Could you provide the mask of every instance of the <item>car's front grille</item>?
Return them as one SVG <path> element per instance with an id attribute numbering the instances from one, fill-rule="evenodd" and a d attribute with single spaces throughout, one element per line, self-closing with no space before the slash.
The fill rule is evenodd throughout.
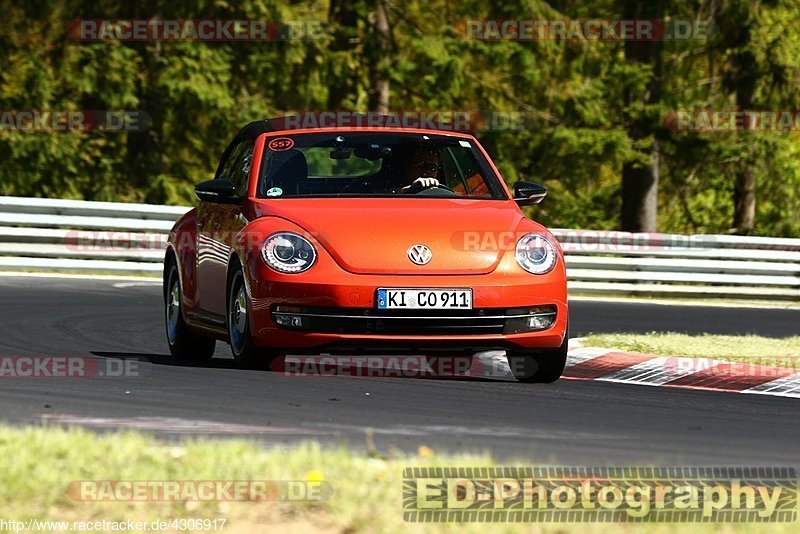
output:
<path id="1" fill-rule="evenodd" d="M 468 310 L 387 310 L 348 308 L 314 308 L 286 306 L 278 306 L 273 309 L 273 319 L 278 326 L 288 329 L 324 333 L 378 335 L 482 335 L 515 333 L 543 329 L 529 327 L 529 319 L 534 316 L 552 320 L 547 327 L 554 323 L 556 311 L 555 306 L 541 306 L 528 308 L 496 309 L 491 308 Z"/>

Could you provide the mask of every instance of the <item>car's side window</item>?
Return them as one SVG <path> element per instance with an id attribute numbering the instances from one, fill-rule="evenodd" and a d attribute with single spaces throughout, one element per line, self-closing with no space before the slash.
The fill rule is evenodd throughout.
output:
<path id="1" fill-rule="evenodd" d="M 224 152 L 217 169 L 214 179 L 219 180 L 224 179 L 228 179 L 229 172 L 231 164 L 235 156 L 236 146 L 228 149 Z"/>
<path id="2" fill-rule="evenodd" d="M 241 187 L 240 196 L 244 196 L 246 193 L 252 162 L 254 145 L 252 142 L 248 142 L 237 160 L 236 171 L 242 184 L 237 185 L 237 192 Z"/>
<path id="3" fill-rule="evenodd" d="M 236 187 L 238 196 L 242 197 L 246 195 L 252 159 L 254 145 L 252 141 L 244 141 L 237 147 L 235 157 L 233 160 L 230 172 L 229 179 Z"/>
<path id="4" fill-rule="evenodd" d="M 231 151 L 226 160 L 222 166 L 218 179 L 226 179 L 232 182 L 236 186 L 237 194 L 242 197 L 246 194 L 253 153 L 254 143 L 249 140 L 245 140 L 236 145 Z"/>
<path id="5" fill-rule="evenodd" d="M 232 163 L 235 159 L 236 151 L 239 145 L 235 145 L 235 146 L 226 151 L 223 156 L 224 160 L 221 161 L 215 179 L 228 179 L 230 168 Z"/>

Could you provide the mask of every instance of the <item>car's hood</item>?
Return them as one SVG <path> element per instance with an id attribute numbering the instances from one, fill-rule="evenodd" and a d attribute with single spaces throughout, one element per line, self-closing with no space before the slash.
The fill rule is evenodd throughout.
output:
<path id="1" fill-rule="evenodd" d="M 523 216 L 513 204 L 505 201 L 446 199 L 439 198 L 409 199 L 354 198 L 320 199 L 280 199 L 259 201 L 256 207 L 256 216 L 275 216 L 284 218 L 302 227 L 319 241 L 343 269 L 358 274 L 482 274 L 491 272 L 497 267 Z M 427 246 L 432 254 L 429 264 L 418 266 L 409 259 L 408 250 L 417 244 Z"/>

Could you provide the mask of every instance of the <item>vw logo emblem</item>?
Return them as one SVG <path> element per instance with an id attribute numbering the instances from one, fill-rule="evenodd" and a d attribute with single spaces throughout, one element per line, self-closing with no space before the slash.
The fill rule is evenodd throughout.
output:
<path id="1" fill-rule="evenodd" d="M 432 258 L 432 253 L 430 249 L 426 246 L 421 244 L 416 244 L 408 249 L 407 253 L 409 260 L 418 265 L 424 265 L 430 262 Z"/>

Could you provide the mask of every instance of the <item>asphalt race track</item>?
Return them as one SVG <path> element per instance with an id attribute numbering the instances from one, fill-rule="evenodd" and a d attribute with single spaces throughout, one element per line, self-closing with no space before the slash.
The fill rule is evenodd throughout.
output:
<path id="1" fill-rule="evenodd" d="M 82 378 L 0 378 L 0 403 L 3 421 L 14 424 L 45 423 L 78 424 L 98 429 L 139 428 L 167 437 L 180 434 L 247 435 L 269 444 L 313 438 L 331 444 L 344 442 L 361 449 L 373 445 L 383 452 L 395 449 L 414 451 L 422 444 L 441 450 L 488 451 L 502 459 L 519 457 L 540 462 L 585 465 L 797 465 L 800 439 L 800 403 L 797 399 L 571 380 L 563 380 L 551 385 L 525 385 L 514 382 L 397 378 L 313 377 L 292 379 L 276 373 L 235 369 L 227 346 L 217 344 L 217 358 L 199 366 L 171 360 L 164 341 L 160 285 L 104 280 L 2 276 L 0 280 L 0 356 L 91 356 L 101 363 L 109 358 L 126 359 L 138 365 L 138 376 Z M 722 333 L 755 333 L 768 336 L 797 335 L 800 310 L 671 306 L 618 302 L 577 301 L 572 304 L 571 333 L 577 337 L 591 331 L 640 331 L 663 330 Z"/>

